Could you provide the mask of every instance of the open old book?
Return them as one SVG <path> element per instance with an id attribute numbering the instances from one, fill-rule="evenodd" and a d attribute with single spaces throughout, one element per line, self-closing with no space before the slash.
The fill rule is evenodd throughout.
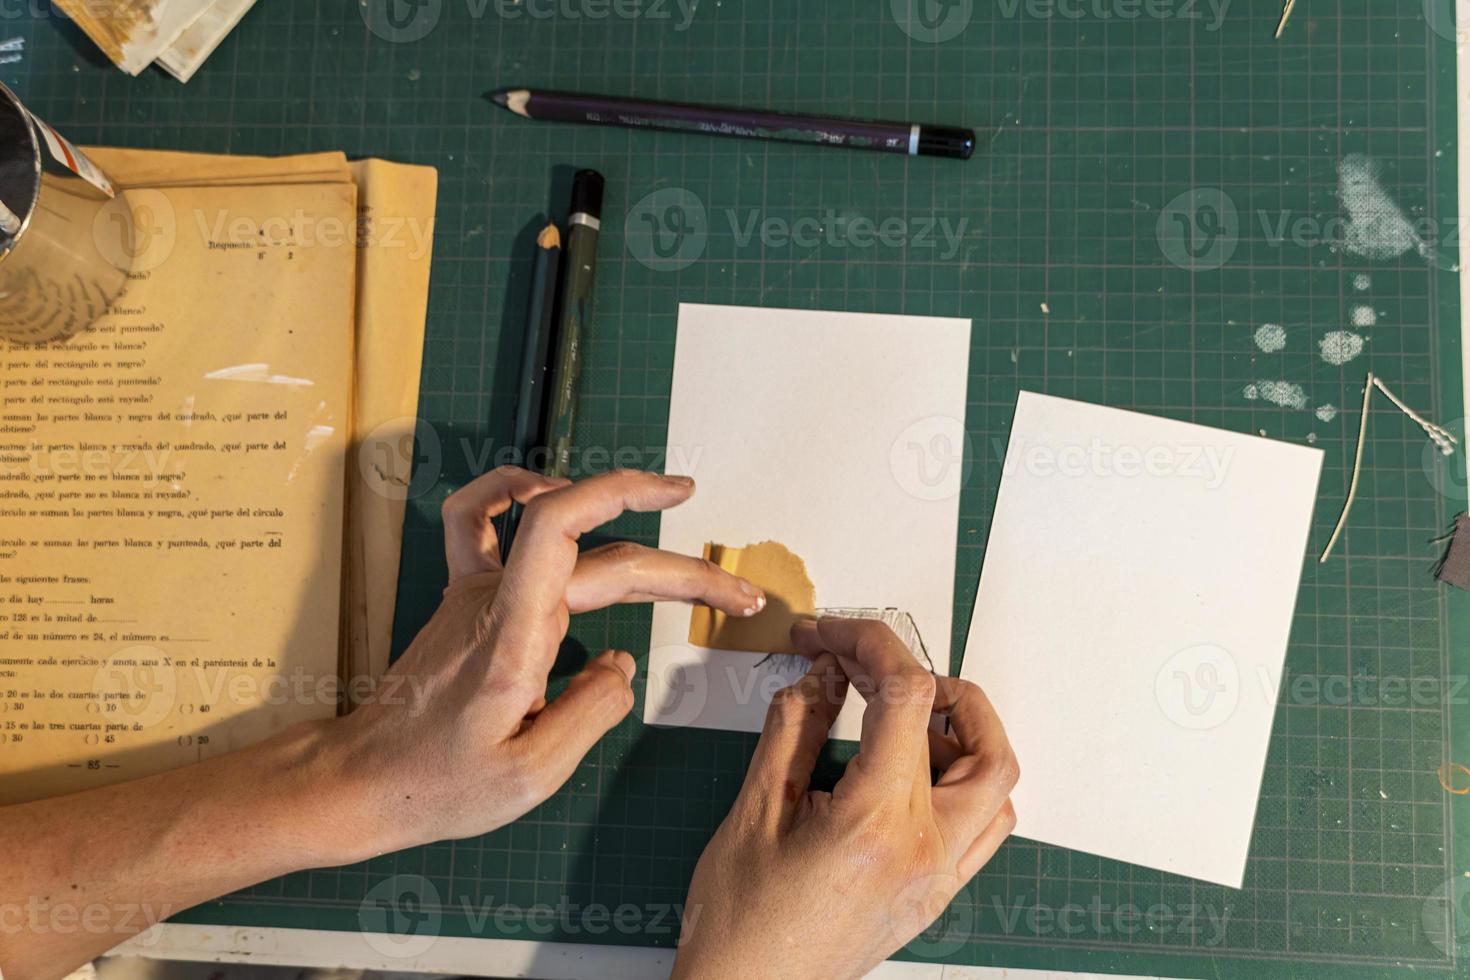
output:
<path id="1" fill-rule="evenodd" d="M 106 317 L 69 341 L 34 346 L 0 343 L 0 804 L 134 778 L 239 748 L 299 721 L 342 711 L 343 693 L 386 670 L 425 320 L 436 181 L 434 170 L 323 154 L 276 159 L 99 149 L 87 152 L 128 194 L 133 221 L 93 229 L 132 258 L 129 288 Z"/>

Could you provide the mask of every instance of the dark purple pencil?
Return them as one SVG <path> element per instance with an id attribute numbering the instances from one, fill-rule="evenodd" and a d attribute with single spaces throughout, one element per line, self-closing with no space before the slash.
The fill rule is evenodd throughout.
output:
<path id="1" fill-rule="evenodd" d="M 974 130 L 943 126 L 819 117 L 766 111 L 758 111 L 532 89 L 501 89 L 486 95 L 491 101 L 522 117 L 548 121 L 584 123 L 856 148 L 907 155 L 969 159 L 975 147 Z"/>

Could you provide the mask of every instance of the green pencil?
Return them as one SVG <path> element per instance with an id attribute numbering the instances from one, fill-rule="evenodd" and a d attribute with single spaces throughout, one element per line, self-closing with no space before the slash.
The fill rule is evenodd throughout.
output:
<path id="1" fill-rule="evenodd" d="M 577 173 L 574 182 L 564 261 L 564 277 L 561 291 L 557 355 L 554 364 L 551 419 L 549 428 L 547 476 L 566 477 L 571 474 L 572 441 L 577 409 L 577 391 L 580 375 L 584 337 L 590 317 L 604 187 L 604 178 L 596 171 L 584 170 Z"/>

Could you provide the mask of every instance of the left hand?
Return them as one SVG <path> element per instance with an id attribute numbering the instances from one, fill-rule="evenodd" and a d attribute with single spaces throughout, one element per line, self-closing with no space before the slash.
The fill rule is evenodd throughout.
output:
<path id="1" fill-rule="evenodd" d="M 694 492 L 693 480 L 634 471 L 610 472 L 576 484 L 507 467 L 482 476 L 446 500 L 443 510 L 449 578 L 442 605 L 384 681 L 404 680 L 393 703 L 368 703 L 344 720 L 350 746 L 348 766 L 367 777 L 367 836 L 380 851 L 481 834 L 508 824 L 548 798 L 570 777 L 587 751 L 632 708 L 635 661 L 628 652 L 607 651 L 591 659 L 560 696 L 547 703 L 547 680 L 572 615 L 622 603 L 672 600 L 699 601 L 732 615 L 755 615 L 766 603 L 760 589 L 709 562 L 622 542 L 578 554 L 578 538 L 626 511 L 659 511 L 685 502 Z M 514 501 L 526 508 L 508 564 L 502 567 L 493 520 Z"/>

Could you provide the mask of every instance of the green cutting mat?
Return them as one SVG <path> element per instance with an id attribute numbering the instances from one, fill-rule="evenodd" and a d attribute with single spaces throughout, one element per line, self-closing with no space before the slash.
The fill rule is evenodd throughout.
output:
<path id="1" fill-rule="evenodd" d="M 689 18 L 673 0 L 392 0 L 397 18 L 382 19 L 384 0 L 263 0 L 187 89 L 155 72 L 132 80 L 106 67 L 74 29 L 40 1 L 0 10 L 0 34 L 27 37 L 26 61 L 0 75 L 74 141 L 245 153 L 340 149 L 438 166 L 442 183 L 421 415 L 432 425 L 410 514 L 399 616 L 399 648 L 432 611 L 443 577 L 436 508 L 507 436 L 526 276 L 525 230 L 582 165 L 603 170 L 610 186 L 580 442 L 646 467 L 661 464 L 678 300 L 970 317 L 975 322 L 954 637 L 958 664 L 1016 392 L 1031 388 L 1307 444 L 1327 451 L 1311 549 L 1321 548 L 1343 497 L 1364 371 L 1370 364 L 1411 404 L 1446 424 L 1464 415 L 1459 364 L 1453 47 L 1445 0 L 1308 0 L 1281 43 L 1270 39 L 1280 4 L 1189 0 L 922 0 L 911 18 L 907 0 L 703 0 Z M 1405 418 L 1379 404 L 1353 527 L 1328 565 L 1307 560 L 1244 890 L 1230 890 L 1016 839 L 906 955 L 957 962 L 1198 976 L 1466 974 L 1456 945 L 1470 937 L 1466 798 L 1445 794 L 1434 770 L 1450 760 L 1467 763 L 1466 603 L 1432 582 L 1433 539 L 1465 504 L 1465 485 Z M 692 865 L 735 793 L 754 740 L 747 735 L 645 729 L 639 706 L 553 800 L 507 830 L 343 868 L 289 876 L 187 914 L 186 921 L 400 931 L 406 953 L 442 934 L 671 946 Z M 995 135 L 969 164 L 519 122 L 478 100 L 482 90 L 511 83 L 978 125 Z M 1337 166 L 1352 154 L 1365 154 L 1428 246 L 1371 263 L 1339 247 Z M 650 617 L 636 608 L 578 619 L 571 635 L 583 647 L 646 650 Z M 1377 315 L 1362 357 L 1335 368 L 1317 350 L 1361 302 Z M 618 532 L 653 543 L 656 517 L 624 519 Z M 1285 327 L 1285 347 L 1266 353 L 1253 339 L 1266 323 Z"/>

